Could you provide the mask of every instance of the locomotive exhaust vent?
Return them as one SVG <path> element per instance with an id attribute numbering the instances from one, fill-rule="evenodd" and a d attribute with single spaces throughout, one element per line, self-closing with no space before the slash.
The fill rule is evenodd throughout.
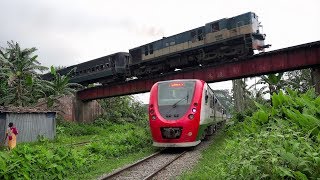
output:
<path id="1" fill-rule="evenodd" d="M 161 134 L 163 139 L 179 139 L 181 135 L 182 131 L 182 128 L 180 127 L 161 127 L 160 130 L 161 130 Z"/>

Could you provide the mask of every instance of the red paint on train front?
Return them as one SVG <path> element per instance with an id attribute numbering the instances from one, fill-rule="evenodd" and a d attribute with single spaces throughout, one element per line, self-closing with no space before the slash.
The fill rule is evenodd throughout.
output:
<path id="1" fill-rule="evenodd" d="M 159 101 L 158 96 L 158 92 L 159 84 L 157 83 L 153 85 L 150 92 L 149 113 L 149 118 L 150 128 L 152 136 L 154 142 L 161 143 L 178 143 L 191 142 L 195 142 L 198 134 L 200 119 L 201 104 L 202 96 L 203 89 L 205 82 L 201 80 L 195 80 L 195 85 L 193 95 L 193 97 L 186 113 L 179 118 L 175 120 L 169 120 L 164 117 L 162 117 L 159 111 L 159 107 L 158 103 Z M 182 127 L 181 137 L 177 139 L 164 139 L 161 132 L 160 128 L 165 128 L 173 127 L 172 128 L 178 127 Z M 175 80 L 176 83 L 184 82 L 186 80 Z M 191 114 L 195 115 L 193 119 L 190 119 L 188 116 Z M 193 112 L 194 107 L 196 110 L 196 112 Z"/>

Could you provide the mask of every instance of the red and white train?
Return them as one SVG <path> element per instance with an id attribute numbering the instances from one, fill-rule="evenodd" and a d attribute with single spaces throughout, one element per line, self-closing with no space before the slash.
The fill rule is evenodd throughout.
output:
<path id="1" fill-rule="evenodd" d="M 160 147 L 189 147 L 198 145 L 205 136 L 213 134 L 219 124 L 221 124 L 226 118 L 225 108 L 221 104 L 207 83 L 201 80 L 193 79 L 183 79 L 179 80 L 162 81 L 155 83 L 151 89 L 150 93 L 149 114 L 149 120 L 151 132 L 153 140 L 153 146 Z"/>

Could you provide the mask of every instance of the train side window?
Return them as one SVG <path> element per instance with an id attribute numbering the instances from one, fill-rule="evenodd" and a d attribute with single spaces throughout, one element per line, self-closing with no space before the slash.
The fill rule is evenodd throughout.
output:
<path id="1" fill-rule="evenodd" d="M 149 46 L 149 50 L 150 54 L 153 54 L 153 45 L 151 43 Z"/>
<path id="2" fill-rule="evenodd" d="M 205 92 L 205 104 L 209 103 L 208 102 L 208 98 L 207 89 Z"/>
<path id="3" fill-rule="evenodd" d="M 95 70 L 95 68 L 91 68 L 91 71 L 94 72 Z"/>
<path id="4" fill-rule="evenodd" d="M 106 67 L 109 68 L 109 63 L 106 63 Z"/>
<path id="5" fill-rule="evenodd" d="M 198 29 L 198 39 L 199 41 L 203 40 L 203 34 L 202 29 Z"/>
<path id="6" fill-rule="evenodd" d="M 148 54 L 148 46 L 144 46 L 144 50 L 146 57 Z"/>
<path id="7" fill-rule="evenodd" d="M 220 30 L 218 21 L 217 23 L 215 23 L 211 24 L 211 26 L 212 32 L 216 32 Z"/>
<path id="8" fill-rule="evenodd" d="M 104 65 L 100 65 L 100 68 L 101 70 L 104 69 Z"/>

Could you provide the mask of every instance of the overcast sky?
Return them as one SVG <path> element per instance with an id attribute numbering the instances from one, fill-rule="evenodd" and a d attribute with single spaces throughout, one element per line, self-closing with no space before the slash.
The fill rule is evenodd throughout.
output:
<path id="1" fill-rule="evenodd" d="M 272 45 L 271 50 L 320 40 L 320 0 L 312 0 L 297 1 L 291 0 L 270 0 L 266 1 L 252 0 L 204 0 L 200 1 L 178 0 L 163 0 L 159 1 L 145 0 L 71 0 L 1 0 L 0 13 L 0 46 L 5 47 L 7 41 L 13 40 L 19 43 L 22 48 L 36 47 L 40 62 L 45 66 L 58 65 L 67 66 L 79 63 L 120 51 L 128 52 L 128 49 L 153 41 L 191 29 L 222 18 L 235 16 L 250 11 L 255 12 L 262 23 L 264 32 L 267 36 L 265 42 Z M 228 83 L 228 87 L 232 84 Z"/>

